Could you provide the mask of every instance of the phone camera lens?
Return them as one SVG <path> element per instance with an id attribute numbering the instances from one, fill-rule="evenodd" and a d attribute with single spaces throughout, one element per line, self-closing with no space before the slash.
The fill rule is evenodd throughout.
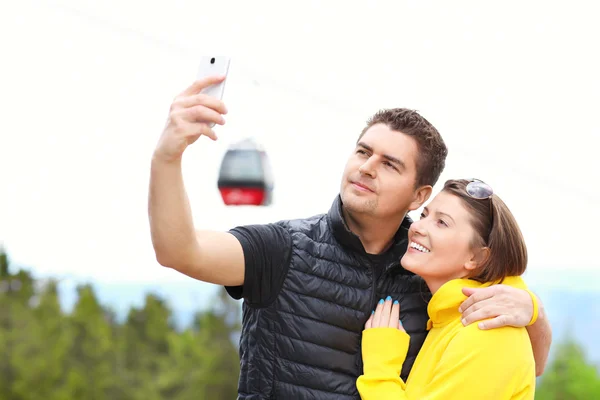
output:
<path id="1" fill-rule="evenodd" d="M 210 64 L 214 64 L 215 62 L 215 58 L 211 58 L 210 62 L 212 63 Z"/>

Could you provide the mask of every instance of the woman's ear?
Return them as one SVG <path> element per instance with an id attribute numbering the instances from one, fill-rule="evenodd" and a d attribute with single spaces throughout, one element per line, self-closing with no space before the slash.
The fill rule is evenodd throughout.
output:
<path id="1" fill-rule="evenodd" d="M 466 270 L 472 271 L 476 269 L 482 265 L 486 261 L 490 254 L 490 249 L 487 247 L 482 247 L 475 251 L 472 256 L 470 260 L 466 262 L 464 266 Z"/>

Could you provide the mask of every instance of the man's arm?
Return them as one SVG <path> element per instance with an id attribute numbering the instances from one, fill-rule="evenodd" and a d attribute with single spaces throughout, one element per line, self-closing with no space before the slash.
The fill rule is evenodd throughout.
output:
<path id="1" fill-rule="evenodd" d="M 539 312 L 537 320 L 533 325 L 527 326 L 528 333 L 532 344 L 536 366 L 536 376 L 541 376 L 545 370 L 552 341 L 552 331 L 543 305 L 538 296 Z"/>
<path id="2" fill-rule="evenodd" d="M 206 231 L 195 231 L 191 210 L 183 181 L 181 166 L 181 161 L 167 162 L 154 158 L 152 162 L 149 195 L 149 216 L 152 240 L 157 260 L 161 265 L 172 268 L 184 274 L 199 280 L 221 285 L 234 286 L 242 285 L 244 281 L 244 255 L 240 242 L 231 234 L 226 232 Z"/>
<path id="3" fill-rule="evenodd" d="M 552 336 L 551 328 L 542 304 L 536 296 L 539 309 L 537 320 L 533 324 L 529 325 L 533 317 L 534 311 L 533 299 L 529 291 L 507 285 L 494 285 L 489 287 L 473 289 L 469 288 L 463 289 L 463 293 L 469 297 L 458 310 L 463 313 L 463 324 L 468 325 L 474 322 L 481 321 L 478 325 L 480 329 L 492 329 L 505 326 L 527 327 L 533 350 L 536 363 L 536 375 L 540 376 L 545 368 L 550 348 Z"/>
<path id="4" fill-rule="evenodd" d="M 223 232 L 195 231 L 189 202 L 184 185 L 181 166 L 183 153 L 187 147 L 203 135 L 216 141 L 216 136 L 207 123 L 212 122 L 221 125 L 225 123 L 221 114 L 226 114 L 226 109 L 221 100 L 199 93 L 206 87 L 222 81 L 225 77 L 208 77 L 195 82 L 175 98 L 171 107 L 168 120 L 156 148 L 152 159 L 149 192 L 148 209 L 152 241 L 158 262 L 162 265 L 172 268 L 191 277 L 208 282 L 224 285 L 241 285 L 244 281 L 244 254 L 240 243 L 232 234 Z"/>

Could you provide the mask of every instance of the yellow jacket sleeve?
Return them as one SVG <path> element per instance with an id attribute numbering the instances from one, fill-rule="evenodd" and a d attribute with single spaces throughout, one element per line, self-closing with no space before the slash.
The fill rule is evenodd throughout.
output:
<path id="1" fill-rule="evenodd" d="M 401 370 L 407 354 L 410 338 L 408 334 L 395 328 L 373 328 L 363 331 L 362 348 L 364 374 L 357 379 L 357 387 L 362 399 L 367 400 L 401 399 L 405 389 L 405 384 L 400 377 Z"/>
<path id="2" fill-rule="evenodd" d="M 527 341 L 522 339 L 522 335 L 526 335 L 522 328 L 508 327 L 485 331 L 479 330 L 476 325 L 471 325 L 461 330 L 450 342 L 443 355 L 435 367 L 434 377 L 423 391 L 424 395 L 419 396 L 419 400 L 480 399 L 498 398 L 499 394 L 518 389 L 516 385 L 531 377 L 531 385 L 535 385 L 533 367 L 532 363 L 528 362 Z M 405 393 L 406 386 L 399 376 L 402 358 L 399 357 L 399 351 L 394 349 L 393 341 L 409 342 L 398 334 L 372 332 L 371 337 L 367 339 L 369 347 L 366 351 L 372 354 L 366 354 L 364 374 L 356 381 L 362 400 L 398 400 L 413 399 Z"/>

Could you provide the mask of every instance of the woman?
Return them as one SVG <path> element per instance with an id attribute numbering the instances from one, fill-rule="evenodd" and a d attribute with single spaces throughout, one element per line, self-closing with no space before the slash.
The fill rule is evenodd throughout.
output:
<path id="1" fill-rule="evenodd" d="M 381 300 L 365 327 L 362 348 L 365 373 L 359 377 L 357 384 L 362 400 L 402 399 L 437 400 L 458 399 L 462 400 L 481 399 L 533 399 L 535 388 L 535 364 L 529 337 L 525 328 L 506 327 L 492 330 L 480 330 L 475 323 L 464 327 L 461 321 L 460 305 L 466 298 L 462 291 L 464 287 L 476 288 L 501 283 L 527 289 L 520 276 L 526 270 L 527 252 L 521 232 L 511 212 L 488 185 L 478 180 L 451 180 L 446 182 L 442 191 L 425 207 L 420 220 L 413 223 L 409 231 L 409 249 L 400 261 L 404 268 L 422 277 L 433 295 L 428 305 L 428 335 L 405 384 L 399 376 L 409 345 L 409 336 L 402 327 L 398 302 L 390 298 Z M 531 293 L 537 311 L 536 297 Z M 538 316 L 536 310 L 530 325 Z"/>

